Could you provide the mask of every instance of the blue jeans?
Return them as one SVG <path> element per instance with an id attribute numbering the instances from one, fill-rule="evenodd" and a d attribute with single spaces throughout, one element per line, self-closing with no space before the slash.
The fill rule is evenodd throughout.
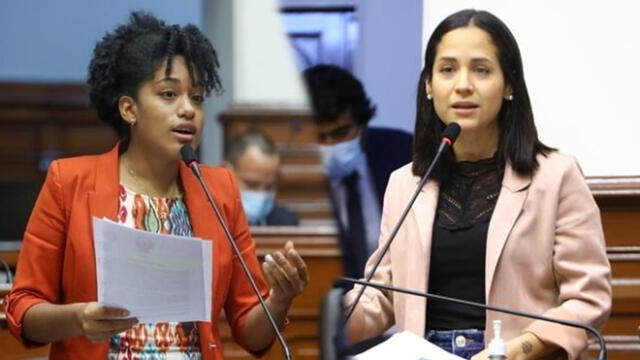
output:
<path id="1" fill-rule="evenodd" d="M 470 359 L 474 355 L 483 350 L 484 346 L 484 331 L 475 329 L 465 329 L 463 330 L 428 330 L 425 335 L 426 340 L 434 344 L 448 352 L 466 359 Z"/>

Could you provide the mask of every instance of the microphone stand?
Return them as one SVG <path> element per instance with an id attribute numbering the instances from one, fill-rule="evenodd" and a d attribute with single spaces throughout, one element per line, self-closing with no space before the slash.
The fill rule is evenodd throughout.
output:
<path id="1" fill-rule="evenodd" d="M 388 251 L 392 242 L 412 207 L 419 194 L 426 183 L 435 165 L 441 156 L 444 150 L 452 145 L 459 133 L 460 127 L 455 123 L 451 123 L 442 134 L 447 133 L 448 130 L 454 134 L 451 138 L 447 137 L 443 137 L 439 147 L 430 165 L 421 179 L 417 187 L 408 204 L 405 208 L 398 221 L 391 232 L 383 248 L 375 262 L 371 270 L 366 277 L 366 281 L 369 282 L 380 264 L 384 256 Z M 366 288 L 365 284 L 359 292 L 355 300 L 348 309 L 345 319 L 342 325 L 343 329 L 345 327 L 355 308 Z"/>
<path id="2" fill-rule="evenodd" d="M 353 284 L 358 284 L 364 287 L 368 286 L 379 289 L 423 297 L 429 299 L 434 299 L 456 303 L 474 307 L 477 307 L 492 311 L 530 318 L 560 324 L 571 327 L 579 328 L 591 333 L 598 340 L 600 347 L 598 356 L 598 360 L 606 360 L 607 356 L 606 344 L 601 334 L 594 327 L 577 322 L 561 319 L 556 319 L 522 311 L 513 310 L 501 307 L 489 305 L 433 294 L 426 292 L 420 292 L 413 290 L 367 281 L 344 277 L 340 277 L 337 281 Z"/>
<path id="3" fill-rule="evenodd" d="M 233 251 L 237 258 L 253 290 L 256 295 L 265 314 L 284 352 L 285 359 L 290 360 L 292 359 L 290 350 L 277 326 L 269 309 L 261 295 L 257 285 L 250 272 L 235 241 L 224 220 L 210 192 L 203 179 L 198 165 L 196 161 L 192 161 L 188 163 L 189 168 L 193 171 L 201 185 L 221 227 L 222 227 L 226 237 L 232 247 Z"/>

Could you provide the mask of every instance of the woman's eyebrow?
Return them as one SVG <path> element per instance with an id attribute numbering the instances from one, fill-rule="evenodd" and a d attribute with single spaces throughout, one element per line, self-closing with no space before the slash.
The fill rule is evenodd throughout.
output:
<path id="1" fill-rule="evenodd" d="M 156 83 L 157 84 L 164 82 L 179 83 L 181 82 L 180 79 L 172 77 L 164 77 L 164 78 L 158 80 Z"/>
<path id="2" fill-rule="evenodd" d="M 439 62 L 456 62 L 457 60 L 457 58 L 449 56 L 442 56 L 444 57 L 440 57 L 436 60 Z"/>
<path id="3" fill-rule="evenodd" d="M 474 62 L 480 62 L 491 63 L 492 65 L 493 61 L 492 60 L 486 57 L 473 57 L 471 60 Z"/>

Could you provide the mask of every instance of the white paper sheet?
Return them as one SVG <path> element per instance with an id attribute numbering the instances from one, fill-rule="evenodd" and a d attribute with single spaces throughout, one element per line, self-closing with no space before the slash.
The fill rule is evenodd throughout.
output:
<path id="1" fill-rule="evenodd" d="M 93 226 L 97 273 L 98 303 L 116 306 L 129 310 L 132 317 L 137 317 L 140 322 L 164 322 L 211 321 L 211 304 L 212 272 L 211 259 L 212 251 L 211 242 L 196 238 L 158 234 L 134 229 L 107 220 L 93 217 Z"/>
<path id="2" fill-rule="evenodd" d="M 449 353 L 412 332 L 405 331 L 400 333 L 397 333 L 383 343 L 379 344 L 368 350 L 355 356 L 354 360 L 386 360 L 390 359 L 403 360 L 464 360 L 463 358 Z"/>

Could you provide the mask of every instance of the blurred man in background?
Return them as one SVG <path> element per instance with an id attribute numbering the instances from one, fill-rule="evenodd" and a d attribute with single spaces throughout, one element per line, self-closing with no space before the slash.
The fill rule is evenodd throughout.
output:
<path id="1" fill-rule="evenodd" d="M 255 130 L 251 130 L 238 136 L 229 143 L 226 150 L 225 160 L 223 166 L 232 170 L 238 180 L 242 203 L 250 225 L 263 225 L 276 226 L 299 225 L 298 216 L 286 208 L 275 203 L 276 187 L 280 172 L 281 158 L 273 141 L 261 132 Z"/>
<path id="2" fill-rule="evenodd" d="M 309 93 L 313 109 L 317 136 L 321 149 L 323 164 L 329 180 L 332 202 L 340 233 L 340 239 L 346 276 L 362 278 L 364 266 L 369 256 L 377 246 L 380 232 L 380 223 L 383 195 L 391 172 L 411 161 L 412 147 L 412 135 L 400 130 L 381 128 L 369 128 L 368 123 L 375 114 L 375 107 L 367 96 L 360 81 L 347 71 L 333 65 L 318 65 L 305 70 L 304 77 Z"/>

